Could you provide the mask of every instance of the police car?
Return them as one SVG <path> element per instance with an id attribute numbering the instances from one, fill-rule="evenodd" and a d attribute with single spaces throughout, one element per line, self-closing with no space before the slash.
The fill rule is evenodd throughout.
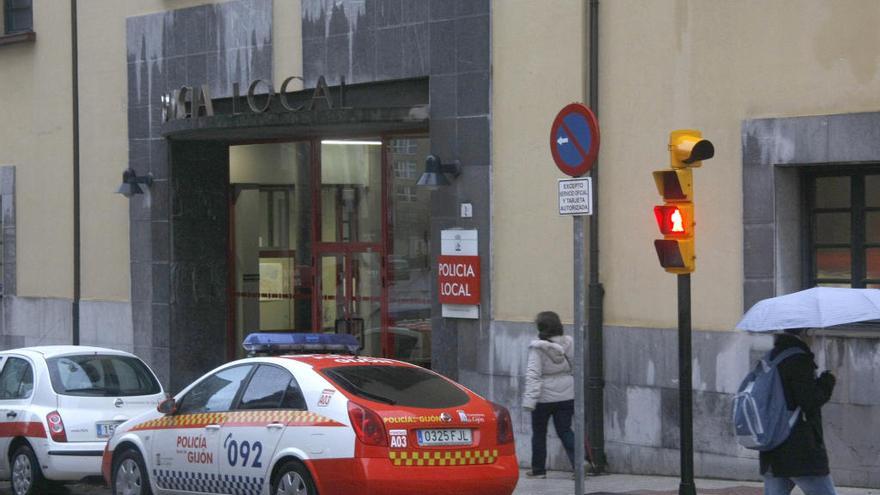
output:
<path id="1" fill-rule="evenodd" d="M 0 479 L 11 480 L 14 495 L 28 495 L 45 493 L 46 481 L 74 481 L 90 476 L 100 476 L 102 456 L 107 440 L 119 424 L 156 407 L 164 397 L 161 386 L 153 373 L 140 359 L 129 353 L 96 347 L 74 346 L 48 346 L 17 349 L 0 352 Z"/>
<path id="2" fill-rule="evenodd" d="M 456 494 L 511 495 L 519 478 L 509 411 L 484 399 L 464 387 L 422 367 L 390 359 L 319 353 L 338 350 L 357 351 L 358 341 L 349 335 L 305 334 L 250 334 L 244 344 L 249 352 L 320 352 L 279 356 L 257 356 L 235 361 L 213 370 L 153 411 L 118 426 L 104 453 L 104 476 L 116 495 L 207 493 L 246 495 Z"/>

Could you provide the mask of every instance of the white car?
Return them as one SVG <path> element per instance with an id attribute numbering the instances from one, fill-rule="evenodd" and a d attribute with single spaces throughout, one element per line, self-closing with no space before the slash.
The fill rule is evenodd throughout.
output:
<path id="1" fill-rule="evenodd" d="M 130 353 L 95 347 L 73 346 L 47 346 L 16 349 L 0 352 L 0 480 L 11 480 L 13 494 L 18 495 L 35 495 L 44 493 L 47 481 L 74 481 L 101 474 L 101 456 L 117 425 L 148 410 L 154 410 L 164 397 L 162 387 L 152 371 L 138 358 Z"/>
<path id="2" fill-rule="evenodd" d="M 453 381 L 418 366 L 389 359 L 326 354 L 253 357 L 232 362 L 211 371 L 155 410 L 120 425 L 107 445 L 103 463 L 105 479 L 117 495 L 162 495 L 199 493 L 270 495 L 441 495 L 511 495 L 519 478 L 511 419 L 506 409 L 486 400 Z M 360 347 L 352 335 L 300 334 L 255 334 L 247 338 L 246 348 L 324 350 L 339 346 Z"/>

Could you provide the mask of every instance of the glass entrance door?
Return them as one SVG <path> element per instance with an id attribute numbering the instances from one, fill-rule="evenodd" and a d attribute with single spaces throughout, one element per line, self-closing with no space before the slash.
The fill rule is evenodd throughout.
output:
<path id="1" fill-rule="evenodd" d="M 321 331 L 353 334 L 363 343 L 365 355 L 384 356 L 381 342 L 382 328 L 387 315 L 386 302 L 383 296 L 383 259 L 385 252 L 386 223 L 382 221 L 385 202 L 382 156 L 382 140 L 324 140 L 321 144 L 320 175 L 320 242 L 316 244 L 318 260 L 317 291 L 320 295 L 316 319 L 321 322 Z"/>

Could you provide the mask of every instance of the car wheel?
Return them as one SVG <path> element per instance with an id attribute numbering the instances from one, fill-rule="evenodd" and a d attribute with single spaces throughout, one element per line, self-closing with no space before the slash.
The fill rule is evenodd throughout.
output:
<path id="1" fill-rule="evenodd" d="M 126 450 L 120 454 L 118 459 L 114 461 L 114 466 L 112 474 L 112 485 L 113 495 L 151 495 L 152 493 L 146 468 L 142 457 L 139 452 L 132 450 Z"/>
<path id="2" fill-rule="evenodd" d="M 288 461 L 279 469 L 273 481 L 271 495 L 317 495 L 317 490 L 308 469 L 301 463 L 297 461 Z"/>
<path id="3" fill-rule="evenodd" d="M 29 445 L 21 445 L 15 451 L 11 459 L 11 486 L 13 495 L 35 495 L 42 492 L 45 482 L 34 452 Z"/>

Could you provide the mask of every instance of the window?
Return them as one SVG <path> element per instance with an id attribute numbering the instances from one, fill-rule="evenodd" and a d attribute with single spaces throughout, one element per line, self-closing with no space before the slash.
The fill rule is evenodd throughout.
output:
<path id="1" fill-rule="evenodd" d="M 880 288 L 880 168 L 873 167 L 844 174 L 820 172 L 807 175 L 806 182 L 808 217 L 807 225 L 809 244 L 809 285 L 866 288 Z"/>
<path id="2" fill-rule="evenodd" d="M 430 408 L 446 408 L 460 406 L 468 402 L 469 398 L 467 394 L 455 385 L 439 375 L 418 367 L 367 365 L 329 368 L 324 372 L 332 381 L 350 393 L 368 400 L 405 407 Z"/>
<path id="3" fill-rule="evenodd" d="M 391 153 L 396 154 L 414 155 L 417 152 L 418 144 L 417 140 L 413 139 L 395 139 L 391 141 Z"/>
<path id="4" fill-rule="evenodd" d="M 58 394 L 76 396 L 109 397 L 154 395 L 161 392 L 161 388 L 153 375 L 142 361 L 136 358 L 125 356 L 95 355 L 81 355 L 77 356 L 65 356 L 47 359 L 47 363 L 53 388 Z"/>
<path id="5" fill-rule="evenodd" d="M 409 202 L 414 202 L 418 199 L 415 191 L 413 186 L 401 185 L 395 185 L 395 194 L 396 198 L 400 201 Z"/>
<path id="6" fill-rule="evenodd" d="M 4 34 L 12 34 L 33 31 L 32 0 L 4 0 L 3 6 Z"/>
<path id="7" fill-rule="evenodd" d="M 177 414 L 189 414 L 207 412 L 218 412 L 229 411 L 242 383 L 254 366 L 244 365 L 225 369 L 210 376 L 201 381 L 182 398 Z"/>
<path id="8" fill-rule="evenodd" d="M 418 178 L 416 161 L 396 161 L 394 164 L 394 174 L 395 178 L 414 179 Z"/>
<path id="9" fill-rule="evenodd" d="M 238 409 L 258 410 L 263 409 L 292 409 L 303 410 L 307 409 L 301 391 L 295 378 L 287 371 L 279 367 L 267 365 L 261 365 L 254 374 L 243 394 Z"/>
<path id="10" fill-rule="evenodd" d="M 26 399 L 30 397 L 33 390 L 33 372 L 30 364 L 25 360 L 18 358 L 9 358 L 0 374 L 0 400 L 15 400 Z"/>

